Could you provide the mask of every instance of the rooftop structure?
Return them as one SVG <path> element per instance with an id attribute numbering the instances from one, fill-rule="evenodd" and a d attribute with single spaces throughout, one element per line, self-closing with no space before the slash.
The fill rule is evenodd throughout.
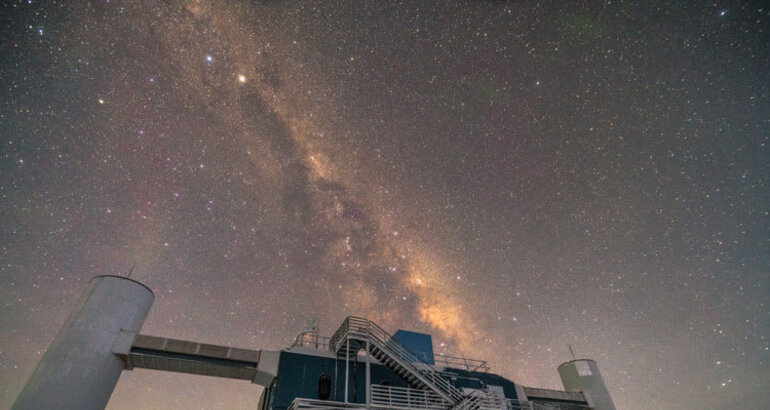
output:
<path id="1" fill-rule="evenodd" d="M 431 335 L 403 330 L 391 334 L 370 320 L 353 316 L 347 317 L 334 334 L 327 337 L 318 334 L 316 325 L 300 333 L 290 347 L 280 351 L 243 349 L 143 335 L 139 331 L 153 301 L 152 292 L 139 282 L 116 276 L 101 276 L 94 279 L 41 361 L 14 405 L 13 409 L 100 409 L 105 407 L 122 371 L 141 368 L 245 380 L 265 387 L 259 405 L 260 410 L 287 409 L 380 409 L 386 410 L 423 409 L 437 410 L 508 409 L 614 410 L 614 405 L 593 360 L 573 360 L 558 367 L 566 391 L 527 387 L 492 373 L 486 361 L 434 354 Z"/>

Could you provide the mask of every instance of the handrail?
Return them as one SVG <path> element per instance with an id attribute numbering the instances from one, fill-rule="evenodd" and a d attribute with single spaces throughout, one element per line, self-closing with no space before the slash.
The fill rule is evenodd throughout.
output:
<path id="1" fill-rule="evenodd" d="M 475 396 L 466 396 L 466 398 L 461 401 L 458 405 L 452 408 L 452 410 L 468 410 L 478 408 L 479 397 Z"/>
<path id="2" fill-rule="evenodd" d="M 373 322 L 367 319 L 353 316 L 349 316 L 331 338 L 329 347 L 337 352 L 342 346 L 345 337 L 352 335 L 364 337 L 374 341 L 380 349 L 401 360 L 399 364 L 414 374 L 423 377 L 442 391 L 437 393 L 445 393 L 452 402 L 457 403 L 463 399 L 463 393 L 442 377 L 427 363 L 412 352 L 394 340 L 390 334 Z"/>
<path id="3" fill-rule="evenodd" d="M 375 407 L 381 407 L 391 409 L 422 409 L 445 410 L 450 405 L 447 401 L 437 394 L 429 390 L 425 390 L 374 384 L 370 386 L 371 398 L 371 404 Z"/>
<path id="4" fill-rule="evenodd" d="M 286 410 L 300 410 L 305 409 L 328 410 L 351 409 L 360 410 L 365 410 L 367 409 L 365 404 L 353 403 L 347 403 L 324 400 L 301 398 L 295 398 Z"/>
<path id="5" fill-rule="evenodd" d="M 435 410 L 446 409 L 446 405 L 440 407 L 439 402 L 430 402 L 430 396 L 433 392 L 423 390 L 399 388 L 388 386 L 372 385 L 372 407 L 381 409 L 396 410 L 416 409 L 423 410 Z M 492 401 L 476 400 L 480 397 L 473 397 L 473 400 L 464 400 L 460 406 L 454 408 L 453 410 L 487 409 L 502 410 L 563 410 L 576 408 L 574 404 L 558 403 L 537 403 L 530 401 L 521 401 L 510 399 L 493 399 Z M 367 405 L 360 403 L 346 403 L 333 401 L 303 398 L 295 398 L 287 410 L 301 410 L 305 409 L 324 410 L 333 410 L 346 409 L 365 410 Z M 400 393 L 397 389 L 405 390 Z M 393 395 L 388 398 L 388 394 Z M 584 407 L 585 410 L 590 408 Z"/>
<path id="6" fill-rule="evenodd" d="M 307 346 L 312 347 L 316 349 L 329 349 L 330 345 L 330 337 L 326 336 L 322 336 L 312 333 L 307 332 L 303 332 L 298 335 L 290 347 L 303 347 Z"/>
<path id="7" fill-rule="evenodd" d="M 421 358 L 424 362 L 428 362 L 432 356 L 434 364 L 446 367 L 458 368 L 473 371 L 489 372 L 490 368 L 486 361 L 462 357 L 426 352 L 413 352 Z"/>
<path id="8" fill-rule="evenodd" d="M 550 403 L 538 403 L 531 401 L 521 401 L 513 399 L 508 399 L 491 396 L 488 392 L 482 391 L 477 391 L 476 394 L 472 394 L 467 396 L 456 406 L 452 410 L 490 409 L 519 410 L 551 410 L 582 409 L 589 410 L 589 408 L 578 404 L 570 403 L 560 403 L 556 402 Z"/>
<path id="9" fill-rule="evenodd" d="M 551 402 L 552 403 L 539 403 L 532 401 L 526 402 L 519 402 L 529 407 L 513 407 L 514 410 L 522 409 L 531 410 L 572 410 L 577 409 L 586 410 L 590 410 L 591 408 L 585 405 L 580 404 Z"/>
<path id="10" fill-rule="evenodd" d="M 478 390 L 467 396 L 456 406 L 451 409 L 454 410 L 490 409 L 501 410 L 533 410 L 538 409 L 533 402 L 526 401 L 522 401 L 511 399 L 501 398 L 489 395 L 488 391 Z M 561 408 L 559 406 L 553 409 Z"/>
<path id="11" fill-rule="evenodd" d="M 383 344 L 386 348 L 394 350 L 403 359 L 411 363 L 424 365 L 422 371 L 419 366 L 414 366 L 415 370 L 435 384 L 439 386 L 446 393 L 456 402 L 462 399 L 462 393 L 459 391 L 445 379 L 439 375 L 431 368 L 429 364 L 422 360 L 416 355 L 399 343 L 393 340 L 391 335 L 383 329 L 371 321 L 366 321 L 370 323 L 370 328 L 375 330 L 375 333 L 369 333 L 378 341 Z"/>

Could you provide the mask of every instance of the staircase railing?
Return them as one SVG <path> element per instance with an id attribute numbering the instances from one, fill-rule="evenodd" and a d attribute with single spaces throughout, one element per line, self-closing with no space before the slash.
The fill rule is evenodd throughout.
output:
<path id="1" fill-rule="evenodd" d="M 562 404 L 557 404 L 552 407 L 542 407 L 532 402 L 501 398 L 490 395 L 487 391 L 480 390 L 466 396 L 461 402 L 450 410 L 555 410 L 573 408 Z"/>
<path id="2" fill-rule="evenodd" d="M 428 352 L 413 352 L 425 362 L 428 363 L 432 361 L 436 366 L 441 366 L 467 370 L 472 371 L 489 372 L 490 368 L 486 361 L 461 357 Z"/>
<path id="3" fill-rule="evenodd" d="M 452 408 L 452 410 L 470 410 L 479 408 L 479 402 L 481 398 L 477 396 L 466 396 L 462 401 Z"/>
<path id="4" fill-rule="evenodd" d="M 427 390 L 372 384 L 370 388 L 372 406 L 376 408 L 420 410 L 446 410 L 449 405 L 443 398 L 431 390 Z"/>
<path id="5" fill-rule="evenodd" d="M 385 348 L 387 353 L 398 358 L 408 363 L 403 367 L 413 367 L 415 371 L 427 379 L 433 384 L 451 397 L 450 401 L 459 402 L 463 397 L 462 392 L 456 388 L 446 379 L 433 369 L 430 364 L 426 363 L 416 355 L 399 343 L 392 339 L 392 336 L 376 324 L 370 321 L 370 335 Z"/>
<path id="6" fill-rule="evenodd" d="M 391 335 L 373 322 L 364 318 L 349 316 L 332 337 L 330 343 L 334 351 L 339 351 L 349 335 L 367 338 L 392 358 L 398 360 L 400 365 L 419 378 L 427 380 L 429 386 L 438 394 L 442 396 L 453 404 L 459 403 L 464 397 L 463 393 L 435 371 L 430 364 L 424 362 L 420 357 L 392 339 Z"/>
<path id="7" fill-rule="evenodd" d="M 347 403 L 324 400 L 301 398 L 295 398 L 286 410 L 338 410 L 342 409 L 363 410 L 368 410 L 365 404 L 355 403 Z"/>
<path id="8" fill-rule="evenodd" d="M 451 410 L 568 410 L 581 409 L 590 410 L 587 406 L 570 403 L 538 403 L 530 401 L 522 401 L 511 399 L 506 399 L 485 395 L 477 396 L 469 395 Z"/>
<path id="9" fill-rule="evenodd" d="M 298 334 L 291 346 L 292 347 L 307 347 L 326 350 L 329 349 L 329 337 L 305 332 Z"/>

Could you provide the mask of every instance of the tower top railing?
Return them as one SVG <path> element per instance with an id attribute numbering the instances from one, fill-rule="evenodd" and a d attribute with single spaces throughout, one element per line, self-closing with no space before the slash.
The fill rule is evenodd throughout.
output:
<path id="1" fill-rule="evenodd" d="M 490 368 L 486 361 L 475 359 L 466 358 L 461 356 L 456 356 L 427 352 L 414 352 L 415 355 L 423 361 L 428 362 L 432 359 L 436 366 L 440 366 L 467 370 L 471 371 L 488 372 Z"/>
<path id="2" fill-rule="evenodd" d="M 418 358 L 421 363 L 430 363 L 432 358 L 435 366 L 481 372 L 490 372 L 490 367 L 486 361 L 459 356 L 426 352 L 411 352 Z M 330 341 L 334 337 L 322 336 L 315 332 L 303 332 L 299 333 L 293 342 L 290 347 L 303 347 L 324 350 L 331 350 Z"/>
<path id="3" fill-rule="evenodd" d="M 321 336 L 314 332 L 301 332 L 295 339 L 290 347 L 304 347 L 325 350 L 330 350 L 330 337 L 326 336 Z"/>

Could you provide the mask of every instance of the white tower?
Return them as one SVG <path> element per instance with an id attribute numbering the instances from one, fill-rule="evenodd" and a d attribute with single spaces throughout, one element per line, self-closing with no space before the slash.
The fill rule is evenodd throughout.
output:
<path id="1" fill-rule="evenodd" d="M 154 293 L 143 284 L 127 278 L 115 276 L 97 276 L 90 281 L 86 292 L 77 303 L 72 312 L 41 360 L 14 404 L 13 409 L 24 410 L 54 409 L 73 410 L 104 409 L 124 367 L 124 362 L 112 352 L 112 348 L 121 331 L 138 333 L 154 300 Z"/>
<path id="2" fill-rule="evenodd" d="M 558 367 L 558 371 L 563 384 L 566 391 L 578 392 L 582 392 L 588 404 L 592 409 L 599 410 L 615 410 L 615 407 L 595 361 L 590 359 L 577 359 L 562 364 Z"/>

